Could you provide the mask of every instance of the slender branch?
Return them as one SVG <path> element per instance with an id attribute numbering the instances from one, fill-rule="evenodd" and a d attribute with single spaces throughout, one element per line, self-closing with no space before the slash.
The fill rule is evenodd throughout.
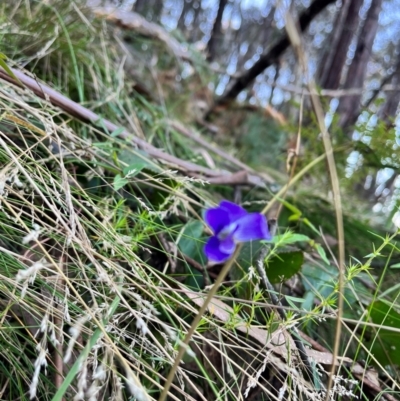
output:
<path id="1" fill-rule="evenodd" d="M 234 81 L 226 93 L 217 101 L 217 105 L 225 104 L 230 102 L 235 99 L 238 94 L 249 86 L 254 80 L 258 76 L 267 68 L 277 61 L 282 54 L 290 45 L 290 41 L 286 32 L 282 34 L 282 35 L 279 41 L 248 70 L 242 75 Z M 300 28 L 301 32 L 304 32 L 314 18 L 330 4 L 335 2 L 335 0 L 314 0 L 310 7 L 303 11 L 298 21 L 298 25 Z"/>

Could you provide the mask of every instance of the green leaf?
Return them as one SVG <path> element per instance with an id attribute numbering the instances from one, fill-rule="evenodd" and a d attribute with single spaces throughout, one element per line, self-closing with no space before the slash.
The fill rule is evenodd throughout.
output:
<path id="1" fill-rule="evenodd" d="M 129 180 L 123 177 L 122 178 L 120 174 L 117 174 L 114 178 L 113 186 L 116 191 L 120 189 L 126 185 L 128 182 L 129 184 Z"/>
<path id="2" fill-rule="evenodd" d="M 267 270 L 267 274 L 269 279 L 271 283 L 278 283 L 283 280 L 287 280 L 295 274 L 299 272 L 304 260 L 303 252 L 299 251 L 293 251 L 291 252 L 280 253 L 268 260 Z"/>
<path id="3" fill-rule="evenodd" d="M 302 214 L 302 212 L 296 207 L 292 204 L 287 201 L 282 199 L 281 201 L 285 207 L 293 213 L 293 215 L 300 217 Z"/>
<path id="4" fill-rule="evenodd" d="M 395 269 L 400 268 L 400 263 L 396 263 L 398 264 L 394 264 L 390 266 L 390 268 L 394 268 Z"/>
<path id="5" fill-rule="evenodd" d="M 303 221 L 304 225 L 305 224 L 313 230 L 316 234 L 320 235 L 320 233 L 316 228 L 310 221 L 309 219 L 304 217 L 302 221 Z"/>
<path id="6" fill-rule="evenodd" d="M 136 175 L 145 168 L 148 167 L 148 163 L 145 161 L 139 161 L 132 164 L 125 168 L 124 168 L 123 172 L 125 177 L 127 176 L 132 177 Z"/>
<path id="7" fill-rule="evenodd" d="M 273 238 L 272 242 L 276 244 L 282 245 L 291 244 L 298 242 L 309 242 L 310 240 L 311 239 L 307 236 L 302 234 L 296 234 L 289 232 L 282 235 L 278 235 Z"/>
<path id="8" fill-rule="evenodd" d="M 332 292 L 338 279 L 338 270 L 331 266 L 327 266 L 324 270 L 317 266 L 305 263 L 302 269 L 302 280 L 304 287 L 307 292 L 305 298 L 302 308 L 310 311 L 313 307 L 314 299 L 316 295 L 323 298 L 328 298 Z"/>
<path id="9" fill-rule="evenodd" d="M 369 305 L 370 317 L 370 321 L 382 327 L 374 330 L 368 330 L 369 338 L 367 338 L 368 347 L 377 360 L 384 366 L 392 364 L 396 365 L 400 365 L 400 352 L 397 351 L 400 343 L 400 313 L 392 307 L 393 305 L 384 301 L 375 301 Z M 389 330 L 392 329 L 397 329 L 398 331 Z"/>
<path id="10" fill-rule="evenodd" d="M 205 265 L 205 258 L 203 252 L 203 242 L 201 239 L 203 231 L 203 223 L 199 221 L 192 221 L 187 223 L 184 228 L 177 245 L 180 251 L 203 265 Z M 187 270 L 188 275 L 185 280 L 186 285 L 196 290 L 201 290 L 205 284 L 203 274 L 188 265 Z"/>
<path id="11" fill-rule="evenodd" d="M 134 150 L 124 149 L 118 153 L 118 159 L 125 163 L 129 166 L 134 165 L 145 164 L 143 168 L 145 168 L 154 172 L 160 173 L 162 170 L 156 162 L 150 160 L 150 158 L 147 152 L 140 150 Z"/>
<path id="12" fill-rule="evenodd" d="M 319 244 L 317 244 L 316 243 L 315 248 L 323 261 L 328 265 L 330 265 L 330 262 L 323 247 Z"/>
<path id="13" fill-rule="evenodd" d="M 202 274 L 197 270 L 192 267 L 192 266 L 188 265 L 187 267 L 188 275 L 185 280 L 184 283 L 189 287 L 193 289 L 198 291 L 204 289 L 205 285 L 204 275 Z"/>
<path id="14" fill-rule="evenodd" d="M 203 244 L 199 240 L 202 235 L 203 231 L 203 223 L 199 221 L 192 221 L 187 223 L 184 228 L 177 245 L 181 252 L 190 257 L 194 258 Z"/>
<path id="15" fill-rule="evenodd" d="M 126 130 L 122 127 L 120 127 L 118 128 L 109 135 L 114 138 L 117 137 L 125 131 Z"/>
<path id="16" fill-rule="evenodd" d="M 5 70 L 7 74 L 15 80 L 22 85 L 22 84 L 18 78 L 15 75 L 5 61 L 8 58 L 2 53 L 0 53 L 0 67 L 1 67 Z"/>

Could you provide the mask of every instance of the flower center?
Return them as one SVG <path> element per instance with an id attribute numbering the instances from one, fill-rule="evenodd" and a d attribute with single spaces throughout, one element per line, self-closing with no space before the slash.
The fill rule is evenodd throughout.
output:
<path id="1" fill-rule="evenodd" d="M 217 236 L 220 241 L 221 239 L 221 241 L 232 235 L 236 231 L 237 227 L 237 223 L 230 223 L 230 224 L 226 226 L 221 230 Z"/>

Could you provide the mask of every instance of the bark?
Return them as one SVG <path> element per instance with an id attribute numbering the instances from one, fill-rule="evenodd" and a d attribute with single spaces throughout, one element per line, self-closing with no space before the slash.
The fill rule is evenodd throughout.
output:
<path id="1" fill-rule="evenodd" d="M 185 22 L 186 16 L 189 11 L 192 7 L 192 1 L 188 0 L 182 0 L 183 4 L 182 9 L 182 11 L 178 21 L 178 27 L 182 32 L 186 33 L 187 29 Z"/>
<path id="2" fill-rule="evenodd" d="M 264 18 L 262 34 L 261 35 L 261 45 L 266 46 L 272 36 L 275 11 L 276 11 L 276 7 L 274 6 L 273 6 L 268 14 L 266 18 Z"/>
<path id="3" fill-rule="evenodd" d="M 147 0 L 136 0 L 135 5 L 134 3 L 133 9 L 134 11 L 139 13 L 143 15 L 144 10 L 145 11 Z"/>
<path id="4" fill-rule="evenodd" d="M 145 17 L 147 19 L 156 22 L 158 22 L 162 12 L 163 6 L 163 0 L 137 0 L 134 6 L 133 10 L 138 13 Z"/>
<path id="5" fill-rule="evenodd" d="M 226 93 L 218 100 L 217 104 L 220 105 L 229 103 L 235 99 L 238 94 L 249 86 L 255 79 L 259 75 L 267 68 L 276 62 L 287 48 L 289 47 L 290 43 L 289 39 L 285 30 L 278 42 L 265 54 L 262 55 L 258 61 L 248 70 L 237 79 L 233 80 Z M 330 4 L 336 0 L 314 0 L 310 7 L 303 11 L 298 21 L 298 25 L 300 28 L 301 32 L 304 32 L 314 18 Z"/>
<path id="6" fill-rule="evenodd" d="M 273 82 L 271 86 L 271 92 L 269 97 L 268 104 L 272 104 L 273 97 L 275 88 L 279 78 L 279 72 L 281 71 L 280 66 L 281 65 L 277 64 L 275 66 L 275 74 L 273 80 Z"/>
<path id="7" fill-rule="evenodd" d="M 337 41 L 332 43 L 331 47 L 332 51 L 328 54 L 326 62 L 322 59 L 323 70 L 320 85 L 326 89 L 338 89 L 340 84 L 342 73 L 346 62 L 348 49 L 354 36 L 357 31 L 359 23 L 359 12 L 364 0 L 345 0 L 342 9 L 345 15 L 341 16 L 344 19 L 343 22 L 339 21 L 335 21 L 334 36 L 332 39 Z"/>
<path id="8" fill-rule="evenodd" d="M 400 90 L 393 90 L 387 94 L 387 99 L 379 114 L 380 116 L 387 124 L 391 124 L 393 119 L 396 115 L 400 100 Z M 400 74 L 398 70 L 391 81 L 392 87 L 398 87 L 400 83 Z"/>
<path id="9" fill-rule="evenodd" d="M 210 38 L 207 44 L 207 58 L 209 62 L 215 59 L 222 36 L 222 21 L 223 13 L 228 2 L 228 0 L 220 0 L 215 21 L 214 22 Z"/>
<path id="10" fill-rule="evenodd" d="M 388 124 L 391 124 L 393 119 L 396 115 L 400 100 L 400 90 L 395 89 L 387 93 L 386 97 L 386 101 L 379 113 L 380 117 Z M 387 77 L 387 82 L 384 83 L 390 83 L 393 88 L 398 88 L 400 84 L 400 49 L 398 44 L 396 64 L 392 73 Z"/>
<path id="11" fill-rule="evenodd" d="M 372 0 L 370 8 L 368 11 L 366 19 L 360 33 L 354 57 L 348 71 L 344 87 L 344 89 L 359 88 L 360 90 L 363 86 L 367 71 L 368 61 L 370 60 L 372 49 L 378 26 L 379 15 L 382 4 L 382 0 Z M 340 117 L 339 124 L 342 127 L 347 127 L 353 125 L 357 120 L 360 110 L 361 93 L 356 95 L 342 96 L 338 109 Z"/>
<path id="12" fill-rule="evenodd" d="M 189 40 L 193 43 L 200 39 L 202 35 L 200 27 L 199 18 L 202 12 L 201 1 L 202 0 L 197 0 L 196 4 L 197 6 L 198 7 L 193 7 L 194 11 L 193 21 L 191 27 L 191 33 L 189 37 Z"/>
<path id="13" fill-rule="evenodd" d="M 342 27 L 347 14 L 350 2 L 349 0 L 342 0 L 342 6 L 338 9 L 333 25 L 332 31 L 330 35 L 325 39 L 324 49 L 324 53 L 319 62 L 318 70 L 317 75 L 317 81 L 323 88 L 329 69 L 332 62 L 333 55 L 333 51 L 336 47 L 342 32 Z"/>

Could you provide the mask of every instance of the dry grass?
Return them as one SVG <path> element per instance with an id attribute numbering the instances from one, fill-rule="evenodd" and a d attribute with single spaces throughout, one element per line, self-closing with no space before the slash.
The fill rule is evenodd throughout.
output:
<path id="1" fill-rule="evenodd" d="M 47 84 L 102 116 L 98 122 L 84 123 L 28 90 L 0 80 L 0 248 L 2 261 L 0 291 L 1 312 L 0 323 L 0 399 L 99 400 L 158 399 L 180 348 L 184 350 L 168 395 L 170 399 L 206 400 L 269 399 L 324 399 L 324 391 L 305 379 L 287 327 L 300 326 L 316 337 L 312 354 L 314 372 L 326 386 L 326 370 L 333 358 L 328 349 L 334 339 L 329 332 L 336 317 L 338 275 L 333 257 L 327 260 L 319 245 L 282 228 L 267 259 L 298 245 L 306 256 L 302 271 L 288 282 L 299 296 L 287 296 L 288 321 L 282 322 L 274 312 L 267 293 L 260 290 L 254 270 L 255 252 L 247 251 L 251 259 L 238 258 L 233 264 L 229 280 L 213 288 L 218 294 L 207 308 L 204 303 L 210 278 L 218 277 L 219 271 L 207 270 L 201 249 L 208 232 L 201 218 L 202 210 L 222 198 L 234 196 L 231 187 L 208 185 L 204 176 L 191 174 L 134 146 L 129 135 L 120 138 L 121 131 L 110 132 L 103 122 L 106 118 L 136 137 L 208 170 L 207 161 L 226 168 L 222 149 L 215 158 L 194 148 L 189 138 L 184 138 L 169 125 L 167 108 L 131 90 L 136 78 L 128 74 L 126 48 L 120 47 L 121 32 L 95 19 L 87 10 L 65 0 L 48 4 L 26 2 L 14 8 L 3 4 L 3 14 L 10 19 L 2 38 L 13 37 L 2 50 L 17 64 L 24 65 Z M 398 330 L 396 325 L 372 324 L 365 316 L 371 313 L 370 303 L 382 299 L 394 308 L 398 299 L 382 293 L 382 281 L 375 283 L 368 271 L 373 260 L 394 246 L 394 236 L 379 239 L 381 246 L 364 262 L 355 262 L 343 271 L 344 301 L 353 300 L 341 321 L 350 349 L 342 349 L 336 365 L 344 377 L 334 376 L 332 398 L 374 395 L 388 385 L 397 393 L 396 369 L 381 364 L 373 355 L 371 343 L 363 350 L 363 334 L 368 334 L 379 343 L 380 337 L 371 328 Z M 138 65 L 146 66 L 151 54 L 160 55 L 160 65 L 143 73 L 142 80 L 162 76 L 163 69 L 183 67 L 155 42 L 147 41 L 150 51 L 139 53 L 145 39 L 133 34 L 132 54 L 144 54 Z M 266 202 L 265 212 L 292 190 L 291 186 L 325 158 L 324 154 L 306 166 L 274 197 L 263 187 L 245 194 L 253 209 Z M 375 360 L 386 380 L 374 387 L 370 376 L 347 356 L 361 356 Z M 317 241 L 325 238 L 308 219 Z M 281 283 L 277 288 L 281 294 L 293 294 Z M 184 340 L 192 326 L 193 335 L 185 348 Z M 206 311 L 194 319 L 202 305 Z M 169 89 L 159 84 L 160 93 Z M 311 296 L 308 311 L 303 310 Z M 238 162 L 230 158 L 229 167 Z"/>

